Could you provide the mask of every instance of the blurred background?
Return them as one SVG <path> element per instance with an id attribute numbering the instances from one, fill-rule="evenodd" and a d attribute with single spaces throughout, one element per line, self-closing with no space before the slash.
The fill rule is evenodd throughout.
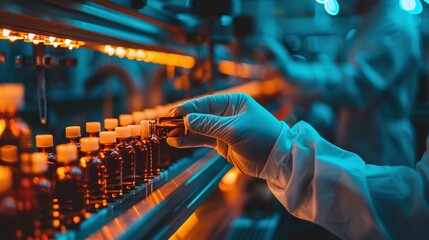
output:
<path id="1" fill-rule="evenodd" d="M 292 123 L 305 118 L 305 114 L 301 107 L 287 105 L 279 94 L 283 86 L 277 81 L 265 81 L 264 65 L 234 54 L 244 38 L 251 35 L 270 37 L 281 43 L 295 60 L 305 62 L 336 60 L 348 38 L 359 22 L 359 16 L 343 8 L 334 0 L 161 0 L 77 0 L 57 1 L 53 0 L 21 1 L 1 0 L 0 8 L 0 83 L 22 83 L 25 87 L 25 101 L 20 110 L 20 116 L 29 124 L 33 135 L 44 133 L 54 134 L 55 144 L 66 142 L 64 127 L 72 125 L 84 126 L 87 121 L 101 121 L 105 118 L 147 109 L 159 109 L 184 100 L 209 93 L 241 91 L 249 93 L 280 118 Z M 251 180 L 234 169 L 211 191 L 213 192 L 187 220 L 171 238 L 176 239 L 273 239 L 278 237 L 294 239 L 332 239 L 336 238 L 317 226 L 307 225 L 290 216 L 268 191 L 265 183 Z M 423 153 L 429 124 L 429 2 L 425 0 L 398 0 L 399 6 L 414 18 L 420 33 L 422 58 L 418 68 L 418 92 L 412 112 L 412 122 L 417 134 L 418 156 Z M 45 85 L 46 95 L 46 124 L 41 123 L 39 104 L 43 104 L 40 94 L 41 83 Z"/>

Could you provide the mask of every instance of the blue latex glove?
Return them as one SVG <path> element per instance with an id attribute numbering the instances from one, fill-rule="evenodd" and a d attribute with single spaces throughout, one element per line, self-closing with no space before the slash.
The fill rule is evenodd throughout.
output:
<path id="1" fill-rule="evenodd" d="M 252 176 L 259 177 L 261 172 L 280 133 L 282 128 L 282 123 L 249 96 L 241 93 L 236 94 L 218 95 L 209 96 L 188 101 L 171 109 L 169 113 L 173 116 L 181 116 L 186 115 L 185 120 L 185 125 L 191 133 L 186 137 L 171 137 L 167 138 L 167 143 L 172 146 L 182 148 L 204 146 L 211 147 L 215 149 L 225 158 L 240 169 L 244 173 Z"/>

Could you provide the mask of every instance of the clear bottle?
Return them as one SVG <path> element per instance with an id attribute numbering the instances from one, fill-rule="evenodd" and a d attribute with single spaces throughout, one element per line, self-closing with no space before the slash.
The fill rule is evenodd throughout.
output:
<path id="1" fill-rule="evenodd" d="M 10 167 L 6 166 L 0 166 L 0 218 L 0 235 L 2 239 L 15 239 L 18 237 L 16 236 L 17 228 L 16 205 L 14 190 L 13 185 L 13 173 Z"/>
<path id="2" fill-rule="evenodd" d="M 117 148 L 123 160 L 123 182 L 124 192 L 126 192 L 135 189 L 135 152 L 134 148 L 130 144 L 130 140 L 131 132 L 129 127 L 117 127 L 115 129 L 117 141 Z"/>
<path id="3" fill-rule="evenodd" d="M 133 124 L 133 116 L 130 114 L 122 114 L 120 115 L 119 116 L 119 124 L 121 127 L 125 127 L 129 125 Z"/>
<path id="4" fill-rule="evenodd" d="M 36 135 L 35 140 L 36 138 L 36 148 L 37 146 L 39 152 L 46 153 L 48 162 L 49 174 L 48 174 L 51 180 L 55 179 L 54 178 L 55 173 L 57 165 L 57 157 L 53 150 L 54 143 L 53 142 L 53 135 L 49 134 L 39 134 L 41 135 Z"/>
<path id="5" fill-rule="evenodd" d="M 95 212 L 102 208 L 107 207 L 107 196 L 106 173 L 106 167 L 105 165 L 98 156 L 99 148 L 99 139 L 95 137 L 85 137 L 80 139 L 81 147 L 81 151 L 84 156 L 80 158 L 79 165 L 83 172 L 83 181 L 84 185 L 85 197 L 86 210 L 89 212 Z"/>
<path id="6" fill-rule="evenodd" d="M 78 153 L 77 146 L 73 144 L 61 144 L 56 147 L 58 165 L 55 176 L 55 196 L 53 210 L 54 208 L 54 216 L 59 216 L 53 220 L 53 224 L 59 231 L 63 232 L 69 229 L 76 229 L 84 219 L 85 209 L 85 198 L 84 193 L 82 172 L 78 165 Z"/>
<path id="7" fill-rule="evenodd" d="M 101 123 L 99 122 L 86 122 L 86 132 L 89 138 L 90 137 L 99 137 L 99 134 L 101 130 Z"/>
<path id="8" fill-rule="evenodd" d="M 0 84 L 0 146 L 7 145 L 14 145 L 18 147 L 19 153 L 28 152 L 33 152 L 32 132 L 27 122 L 20 118 L 18 114 L 19 109 L 21 108 L 24 102 L 24 86 L 21 84 L 11 83 L 9 84 Z"/>
<path id="9" fill-rule="evenodd" d="M 48 171 L 47 153 L 31 153 L 30 163 L 25 162 L 26 158 L 23 158 L 22 167 L 23 176 L 21 179 L 17 199 L 17 214 L 19 221 L 19 227 L 17 233 L 18 238 L 27 239 L 49 239 L 53 237 L 54 232 L 52 222 L 52 217 L 53 187 L 51 182 L 47 175 Z"/>
<path id="10" fill-rule="evenodd" d="M 147 159 L 148 159 L 148 152 L 147 148 L 146 141 L 142 139 L 141 134 L 140 125 L 129 125 L 128 127 L 130 128 L 131 132 L 131 139 L 130 144 L 133 146 L 136 153 L 136 160 L 135 169 L 136 175 L 135 180 L 136 178 L 136 184 L 139 185 L 147 181 L 147 170 L 145 174 L 145 172 Z"/>
<path id="11" fill-rule="evenodd" d="M 8 166 L 11 170 L 12 171 L 13 185 L 13 189 L 17 189 L 19 186 L 19 182 L 21 175 L 20 167 L 20 163 L 18 160 L 18 147 L 13 145 L 5 145 L 1 147 L 0 148 L 0 165 L 4 166 Z"/>
<path id="12" fill-rule="evenodd" d="M 100 134 L 100 146 L 99 157 L 106 167 L 107 171 L 106 177 L 107 187 L 107 191 L 108 201 L 113 201 L 118 198 L 123 198 L 123 160 L 120 154 L 116 148 L 116 133 L 109 131 L 101 131 Z"/>
<path id="13" fill-rule="evenodd" d="M 66 139 L 67 138 L 70 144 L 74 144 L 76 145 L 78 150 L 78 154 L 80 154 L 80 150 L 81 146 L 80 142 L 81 136 L 81 127 L 79 126 L 69 126 L 65 128 Z"/>
<path id="14" fill-rule="evenodd" d="M 160 174 L 161 171 L 160 166 L 161 153 L 160 150 L 160 144 L 159 140 L 155 134 L 154 131 L 154 122 L 150 122 L 149 120 L 145 120 L 141 121 L 141 134 L 142 138 L 146 140 L 148 152 L 148 177 L 149 179 Z"/>
<path id="15" fill-rule="evenodd" d="M 115 131 L 115 128 L 118 127 L 118 119 L 114 118 L 107 118 L 105 119 L 104 120 L 104 130 L 107 131 Z"/>

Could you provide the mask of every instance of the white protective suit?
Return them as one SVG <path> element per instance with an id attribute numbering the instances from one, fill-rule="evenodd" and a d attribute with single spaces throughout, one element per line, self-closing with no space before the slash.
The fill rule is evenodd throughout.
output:
<path id="1" fill-rule="evenodd" d="M 279 137 L 268 159 L 260 177 L 267 179 L 268 185 L 275 197 L 295 216 L 318 224 L 322 226 L 343 239 L 429 239 L 429 154 L 428 149 L 415 168 L 400 166 L 378 166 L 366 164 L 358 155 L 339 148 L 323 139 L 312 127 L 303 121 L 290 128 L 284 123 Z M 429 150 L 429 136 L 426 144 Z"/>
<path id="2" fill-rule="evenodd" d="M 345 48 L 345 55 L 339 64 L 331 62 L 303 63 L 284 61 L 282 69 L 287 80 L 298 87 L 300 97 L 312 99 L 318 99 L 338 109 L 334 143 L 343 148 L 357 153 L 368 163 L 380 165 L 397 165 L 414 166 L 416 160 L 415 151 L 415 136 L 413 128 L 409 120 L 411 110 L 413 106 L 418 81 L 417 77 L 420 54 L 420 40 L 416 25 L 411 15 L 400 9 L 398 0 L 381 0 L 367 13 L 362 17 L 362 21 Z"/>

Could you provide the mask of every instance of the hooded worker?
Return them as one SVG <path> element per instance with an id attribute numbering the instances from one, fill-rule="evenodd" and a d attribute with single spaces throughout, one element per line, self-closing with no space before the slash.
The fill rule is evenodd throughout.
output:
<path id="1" fill-rule="evenodd" d="M 338 0 L 341 11 L 353 12 L 359 16 L 360 22 L 356 29 L 350 33 L 344 49 L 336 62 L 325 61 L 308 63 L 294 61 L 288 54 L 281 45 L 273 41 L 265 42 L 265 47 L 257 49 L 267 55 L 275 55 L 269 60 L 283 76 L 286 82 L 295 87 L 293 93 L 301 100 L 322 101 L 335 108 L 337 113 L 334 132 L 334 143 L 343 148 L 359 154 L 368 163 L 382 165 L 397 165 L 414 166 L 416 159 L 415 135 L 413 127 L 409 119 L 415 98 L 418 81 L 418 69 L 420 57 L 420 39 L 416 24 L 410 14 L 400 8 L 399 0 Z"/>

